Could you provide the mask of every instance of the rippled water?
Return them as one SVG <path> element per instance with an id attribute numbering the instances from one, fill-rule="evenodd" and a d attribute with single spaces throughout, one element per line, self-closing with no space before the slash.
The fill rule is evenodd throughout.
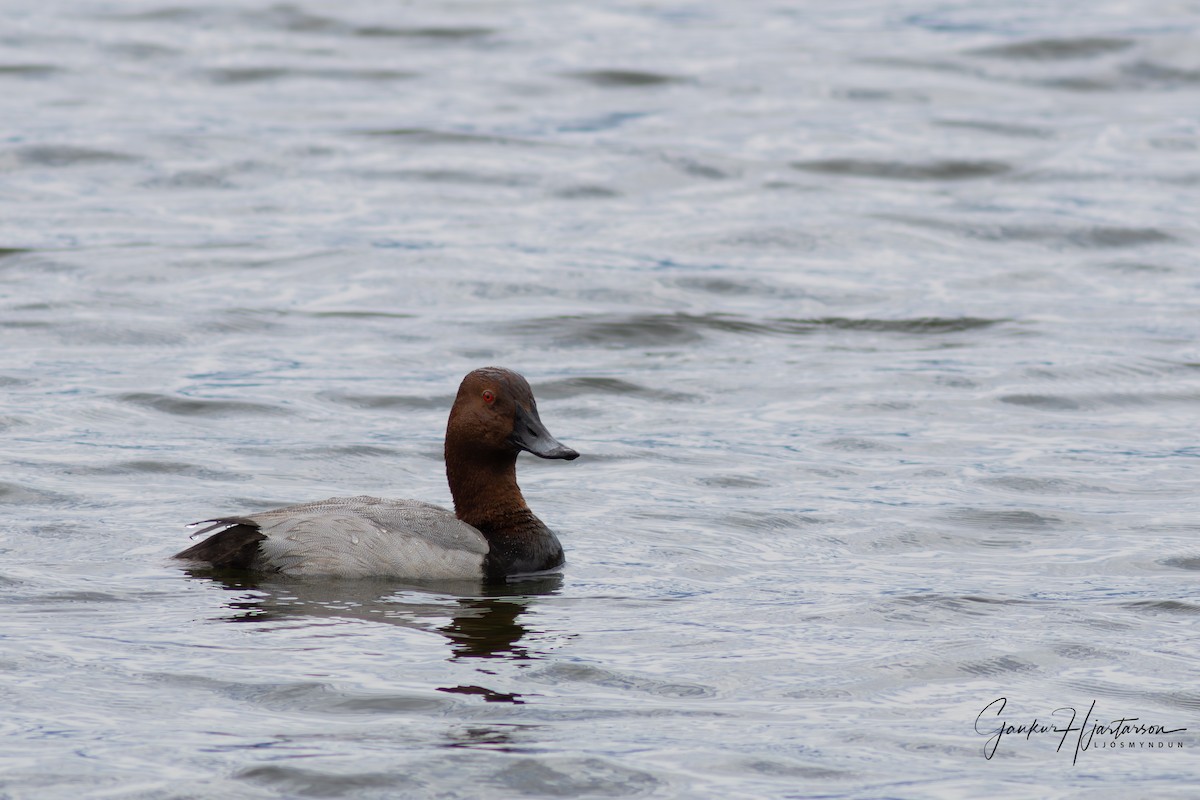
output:
<path id="1" fill-rule="evenodd" d="M 0 795 L 7 797 L 960 797 L 1193 796 L 1200 777 L 1198 463 L 1200 164 L 1200 8 L 1190 3 L 634 3 L 110 2 L 9 0 L 0 7 L 0 409 L 5 472 L 0 481 Z M 449 501 L 439 457 L 446 412 L 462 373 L 495 362 L 529 376 L 548 427 L 583 459 L 520 463 L 525 494 L 569 550 L 562 579 L 491 588 L 190 575 L 170 561 L 194 520 L 348 493 Z M 984 757 L 998 718 L 1019 725 L 1096 702 L 1092 721 L 1132 717 L 1182 733 L 1096 737 L 1087 751 L 1050 734 L 1008 734 Z"/>

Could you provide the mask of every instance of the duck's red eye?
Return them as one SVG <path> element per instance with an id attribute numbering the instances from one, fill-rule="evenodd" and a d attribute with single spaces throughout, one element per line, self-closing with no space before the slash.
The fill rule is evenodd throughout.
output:
<path id="1" fill-rule="evenodd" d="M 493 391 L 489 390 L 484 390 L 482 394 L 482 398 L 485 403 L 491 405 L 495 400 L 495 395 Z"/>

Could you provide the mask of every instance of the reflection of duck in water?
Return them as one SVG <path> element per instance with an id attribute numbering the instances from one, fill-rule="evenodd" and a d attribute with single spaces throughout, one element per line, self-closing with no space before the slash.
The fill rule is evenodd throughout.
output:
<path id="1" fill-rule="evenodd" d="M 529 384 L 519 374 L 498 367 L 474 370 L 463 379 L 449 417 L 445 442 L 446 471 L 456 513 L 419 501 L 367 497 L 337 498 L 237 517 L 215 518 L 201 533 L 222 529 L 176 556 L 220 569 L 249 569 L 293 576 L 324 576 L 348 578 L 385 577 L 415 580 L 498 580 L 560 568 L 564 557 L 557 537 L 528 509 L 515 478 L 516 457 L 522 449 L 544 458 L 574 460 L 579 454 L 556 441 L 541 422 Z"/>
<path id="2" fill-rule="evenodd" d="M 258 622 L 282 620 L 326 620 L 349 619 L 384 623 L 444 635 L 450 642 L 453 660 L 488 659 L 528 660 L 542 655 L 521 642 L 531 631 L 518 620 L 537 596 L 556 593 L 561 585 L 560 575 L 549 575 L 513 583 L 485 586 L 469 582 L 440 582 L 435 585 L 413 586 L 382 579 L 324 580 L 291 579 L 258 573 L 191 569 L 188 574 L 195 578 L 209 579 L 238 594 L 225 605 L 235 613 L 225 619 L 231 622 Z M 484 694 L 490 690 L 460 691 L 480 687 L 458 687 L 442 691 Z"/>

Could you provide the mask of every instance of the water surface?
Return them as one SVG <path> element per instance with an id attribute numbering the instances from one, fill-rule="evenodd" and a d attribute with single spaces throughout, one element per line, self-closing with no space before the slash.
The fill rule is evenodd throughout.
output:
<path id="1" fill-rule="evenodd" d="M 1191 796 L 1200 781 L 1196 412 L 1200 404 L 1196 246 L 1200 171 L 1200 13 L 1185 3 L 1057 3 L 614 3 L 184 3 L 9 0 L 0 16 L 0 420 L 5 470 L 0 479 L 0 793 L 6 797 L 1002 797 Z M 561 578 L 504 587 L 289 580 L 186 572 L 171 561 L 193 520 L 354 493 L 449 502 L 440 460 L 445 417 L 461 375 L 487 363 L 513 367 L 530 378 L 549 429 L 585 456 L 570 464 L 521 459 L 521 483 L 532 506 L 563 538 L 570 564 Z M 1000 696 L 1010 723 L 1053 720 L 1064 706 L 1188 731 L 1119 739 L 1159 744 L 1127 750 L 1011 734 L 984 758 L 995 714 L 976 720 Z"/>

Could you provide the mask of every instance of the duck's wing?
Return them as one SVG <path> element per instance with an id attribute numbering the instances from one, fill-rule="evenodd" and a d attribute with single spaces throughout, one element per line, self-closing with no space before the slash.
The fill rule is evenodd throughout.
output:
<path id="1" fill-rule="evenodd" d="M 477 579 L 483 576 L 483 562 L 489 548 L 484 536 L 443 508 L 417 501 L 391 500 L 364 496 L 347 498 L 336 498 L 244 516 L 213 520 L 205 532 L 225 525 L 223 530 L 177 556 L 203 560 L 218 566 L 240 566 L 292 575 L 324 575 L 340 577 L 387 576 L 419 580 L 458 579 Z M 234 561 L 222 564 L 207 555 L 233 553 Z M 250 563 L 243 563 L 251 553 Z"/>

